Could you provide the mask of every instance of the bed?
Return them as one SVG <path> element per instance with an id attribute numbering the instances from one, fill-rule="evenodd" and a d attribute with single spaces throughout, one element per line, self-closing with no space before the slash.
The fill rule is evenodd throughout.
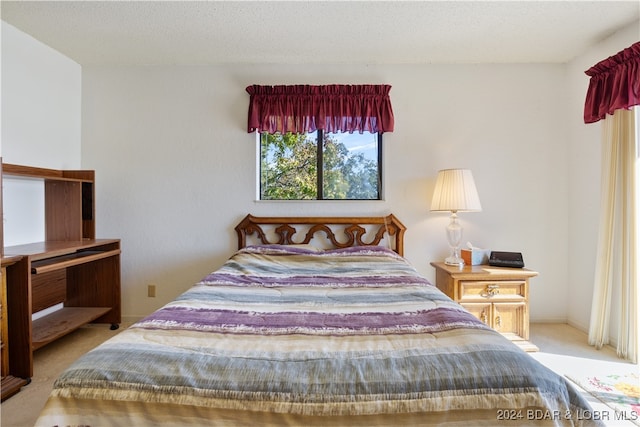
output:
<path id="1" fill-rule="evenodd" d="M 203 426 L 332 426 L 521 425 L 598 425 L 589 418 L 590 406 L 567 382 L 470 314 L 429 283 L 402 256 L 405 227 L 396 217 L 320 218 L 260 218 L 249 215 L 237 225 L 238 249 L 226 262 L 171 302 L 76 360 L 57 380 L 37 422 L 37 426 L 143 426 L 150 425 Z"/>

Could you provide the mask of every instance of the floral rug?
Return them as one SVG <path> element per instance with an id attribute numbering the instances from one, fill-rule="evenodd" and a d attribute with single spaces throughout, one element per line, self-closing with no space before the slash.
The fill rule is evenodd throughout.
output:
<path id="1" fill-rule="evenodd" d="M 567 375 L 568 378 L 611 408 L 615 410 L 617 419 L 630 421 L 639 426 L 640 426 L 640 373 L 636 372 L 628 372 L 623 374 L 613 374 L 598 376 L 587 376 L 580 378 Z"/>

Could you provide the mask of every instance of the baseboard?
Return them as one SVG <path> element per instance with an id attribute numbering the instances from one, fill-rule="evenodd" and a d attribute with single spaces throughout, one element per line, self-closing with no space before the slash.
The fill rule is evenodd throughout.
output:
<path id="1" fill-rule="evenodd" d="M 529 324 L 566 324 L 588 335 L 589 331 L 589 327 L 577 322 L 572 321 L 565 318 L 543 318 L 541 319 L 531 319 Z M 610 337 L 610 344 L 615 346 L 614 339 Z"/>
<path id="2" fill-rule="evenodd" d="M 552 318 L 544 317 L 546 318 L 530 318 L 530 323 L 551 324 L 568 324 L 568 319 L 564 317 Z"/>
<path id="3" fill-rule="evenodd" d="M 587 334 L 588 334 L 589 330 L 588 325 L 584 325 L 577 322 L 571 321 L 566 322 L 571 326 Z"/>
<path id="4" fill-rule="evenodd" d="M 585 325 L 570 321 L 569 320 L 568 324 L 573 327 L 583 332 L 588 335 L 589 335 L 589 327 Z M 609 338 L 609 342 L 606 345 L 611 347 L 616 350 L 618 342 L 616 336 L 611 336 L 610 334 Z"/>
<path id="5" fill-rule="evenodd" d="M 589 325 L 577 322 L 572 320 L 568 320 L 567 323 L 574 328 L 577 329 L 586 334 L 589 335 Z M 609 342 L 606 344 L 616 350 L 618 344 L 617 333 L 613 333 L 610 327 Z"/>
<path id="6" fill-rule="evenodd" d="M 131 324 L 137 322 L 147 316 L 122 316 L 122 323 Z"/>

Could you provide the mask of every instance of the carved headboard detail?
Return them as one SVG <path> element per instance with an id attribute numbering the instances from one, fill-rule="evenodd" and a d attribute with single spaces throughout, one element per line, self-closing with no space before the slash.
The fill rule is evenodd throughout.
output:
<path id="1" fill-rule="evenodd" d="M 324 234 L 327 242 L 333 248 L 344 248 L 354 246 L 371 246 L 378 245 L 386 238 L 392 250 L 403 256 L 403 238 L 406 227 L 392 214 L 385 217 L 256 217 L 249 214 L 235 227 L 238 238 L 238 250 L 248 245 L 246 236 L 255 234 L 255 240 L 263 244 L 280 244 L 284 245 L 297 244 L 308 244 L 315 238 L 317 233 Z"/>

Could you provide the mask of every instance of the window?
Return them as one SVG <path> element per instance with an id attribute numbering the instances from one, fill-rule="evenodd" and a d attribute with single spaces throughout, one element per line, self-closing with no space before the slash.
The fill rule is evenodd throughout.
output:
<path id="1" fill-rule="evenodd" d="M 382 134 L 394 130 L 394 117 L 389 95 L 391 85 L 279 85 L 273 86 L 251 85 L 245 89 L 250 96 L 247 129 L 249 133 L 259 132 L 259 176 L 261 200 L 381 200 L 382 182 Z"/>
<path id="2" fill-rule="evenodd" d="M 260 200 L 381 200 L 382 150 L 382 133 L 326 133 L 321 130 L 305 134 L 295 133 L 270 133 L 264 132 L 260 134 Z"/>

